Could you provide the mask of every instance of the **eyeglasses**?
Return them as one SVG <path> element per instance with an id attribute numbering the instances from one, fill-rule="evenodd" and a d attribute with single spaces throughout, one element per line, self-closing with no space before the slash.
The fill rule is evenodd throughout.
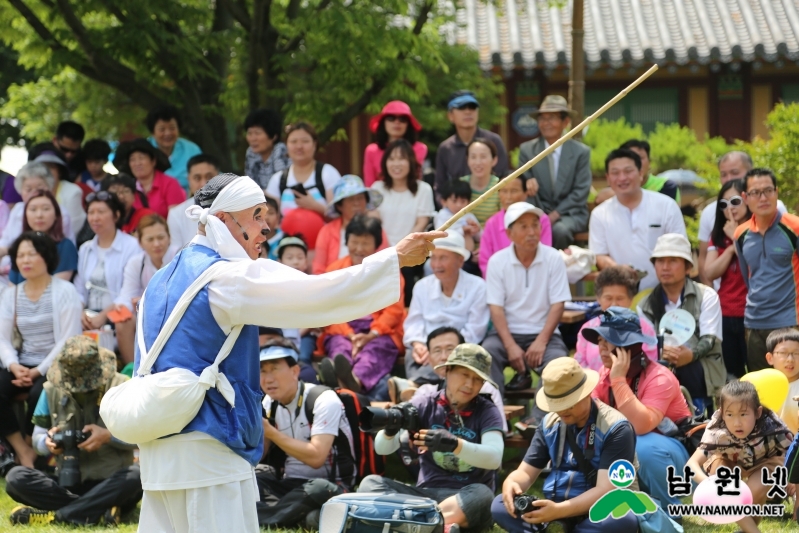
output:
<path id="1" fill-rule="evenodd" d="M 774 352 L 773 355 L 782 359 L 787 359 L 792 358 L 795 360 L 799 360 L 799 353 L 793 352 Z"/>
<path id="2" fill-rule="evenodd" d="M 736 207 L 742 205 L 743 201 L 741 196 L 736 195 L 732 197 L 728 200 L 726 199 L 722 199 L 718 201 L 719 209 L 724 210 L 731 206 L 735 206 Z"/>
<path id="3" fill-rule="evenodd" d="M 466 103 L 464 104 L 456 107 L 455 109 L 462 110 L 474 110 L 478 109 L 478 105 L 473 103 Z"/>
<path id="4" fill-rule="evenodd" d="M 768 187 L 761 190 L 758 189 L 746 191 L 747 196 L 750 196 L 754 198 L 759 198 L 764 196 L 768 198 L 773 196 L 776 192 L 776 189 L 773 187 Z"/>
<path id="5" fill-rule="evenodd" d="M 408 116 L 404 115 L 385 115 L 385 120 L 389 122 L 393 122 L 398 121 L 406 124 L 410 121 L 409 120 Z"/>
<path id="6" fill-rule="evenodd" d="M 88 204 L 96 200 L 103 201 L 107 201 L 114 197 L 114 194 L 106 191 L 101 191 L 95 192 L 88 194 L 86 198 L 86 203 Z"/>

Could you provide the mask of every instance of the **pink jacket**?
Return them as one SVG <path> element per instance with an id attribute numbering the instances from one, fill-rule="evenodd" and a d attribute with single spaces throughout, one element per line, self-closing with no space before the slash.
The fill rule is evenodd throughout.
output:
<path id="1" fill-rule="evenodd" d="M 507 235 L 504 225 L 504 210 L 500 210 L 487 220 L 484 227 L 480 242 L 479 255 L 479 264 L 483 277 L 486 278 L 488 261 L 493 254 L 501 250 L 510 246 L 511 242 Z M 552 235 L 551 224 L 548 216 L 544 215 L 541 219 L 541 240 L 540 242 L 548 246 L 552 246 Z"/>
<path id="2" fill-rule="evenodd" d="M 369 187 L 376 181 L 382 180 L 381 160 L 385 151 L 378 147 L 377 143 L 371 143 L 365 148 L 363 168 L 363 180 L 366 187 Z M 428 150 L 427 146 L 423 143 L 418 141 L 414 144 L 413 149 L 420 167 L 422 166 L 427 156 Z"/>

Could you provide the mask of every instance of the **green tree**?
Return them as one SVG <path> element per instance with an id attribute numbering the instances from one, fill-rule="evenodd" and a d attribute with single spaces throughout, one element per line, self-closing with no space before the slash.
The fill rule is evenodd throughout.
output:
<path id="1" fill-rule="evenodd" d="M 791 212 L 799 211 L 799 176 L 796 171 L 799 167 L 799 104 L 795 103 L 787 105 L 780 103 L 771 111 L 767 117 L 766 123 L 769 129 L 770 138 L 766 140 L 758 138 L 752 143 L 741 144 L 740 148 L 752 154 L 755 166 L 769 168 L 777 175 L 779 190 L 779 196 Z"/>
<path id="2" fill-rule="evenodd" d="M 454 24 L 454 14 L 447 5 L 429 0 L 140 0 L 10 0 L 0 5 L 0 15 L 7 23 L 2 38 L 20 54 L 20 64 L 37 72 L 42 78 L 2 109 L 4 115 L 37 112 L 24 102 L 42 93 L 60 97 L 69 112 L 98 121 L 87 128 L 95 134 L 111 137 L 115 128 L 128 128 L 125 109 L 149 109 L 169 102 L 178 106 L 184 115 L 184 133 L 230 166 L 232 150 L 241 139 L 240 123 L 248 110 L 265 105 L 281 109 L 288 120 L 306 118 L 318 126 L 322 143 L 342 136 L 342 128 L 361 112 L 374 112 L 391 97 L 408 100 L 428 128 L 447 129 L 441 110 L 448 91 L 465 87 L 475 90 L 483 99 L 482 119 L 487 125 L 496 121 L 502 111 L 497 102 L 501 86 L 480 71 L 475 51 L 447 43 L 445 30 Z M 38 137 L 40 128 L 55 119 L 46 119 L 30 132 Z"/>

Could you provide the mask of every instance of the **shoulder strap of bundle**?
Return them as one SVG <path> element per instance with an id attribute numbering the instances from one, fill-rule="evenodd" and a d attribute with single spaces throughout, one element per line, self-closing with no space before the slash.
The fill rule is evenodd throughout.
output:
<path id="1" fill-rule="evenodd" d="M 143 376 L 149 374 L 157 358 L 190 304 L 199 291 L 221 273 L 228 265 L 227 261 L 218 261 L 202 273 L 185 291 L 175 306 L 164 324 L 155 341 L 148 352 L 145 346 L 143 327 L 144 304 L 147 290 L 142 296 L 139 306 L 139 311 L 137 321 L 137 339 L 140 352 L 140 366 L 136 375 Z M 203 381 L 213 378 L 213 384 L 209 383 L 210 386 L 216 386 L 221 394 L 233 405 L 235 394 L 225 375 L 217 373 L 219 366 L 229 354 L 239 335 L 243 326 L 239 325 L 233 327 L 216 357 L 213 364 L 206 368 L 201 377 Z M 212 376 L 205 375 L 209 369 Z"/>

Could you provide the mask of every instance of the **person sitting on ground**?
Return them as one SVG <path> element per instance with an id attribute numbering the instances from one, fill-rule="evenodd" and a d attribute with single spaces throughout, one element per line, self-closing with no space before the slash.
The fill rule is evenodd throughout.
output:
<path id="1" fill-rule="evenodd" d="M 344 237 L 345 229 L 354 216 L 375 210 L 381 205 L 383 198 L 380 192 L 365 187 L 360 177 L 347 173 L 333 188 L 333 200 L 329 205 L 326 215 L 331 221 L 324 225 L 317 236 L 316 245 L 316 252 L 313 260 L 312 273 L 317 274 L 324 273 L 330 264 L 344 257 L 348 254 L 346 243 Z M 382 242 L 379 249 L 386 249 L 389 245 L 387 235 L 383 232 Z"/>
<path id="2" fill-rule="evenodd" d="M 602 311 L 605 311 L 612 306 L 629 308 L 635 295 L 638 279 L 630 269 L 620 266 L 612 266 L 600 272 L 595 282 L 595 289 L 596 297 Z M 588 368 L 600 372 L 604 367 L 604 362 L 595 343 L 588 342 L 582 333 L 586 329 L 598 326 L 601 320 L 601 316 L 596 316 L 583 324 L 578 335 L 574 357 L 583 368 Z M 657 345 L 643 344 L 643 351 L 653 362 L 658 360 Z M 643 334 L 653 338 L 656 334 L 649 322 L 641 323 Z"/>
<path id="3" fill-rule="evenodd" d="M 126 234 L 134 236 L 141 220 L 145 217 L 153 215 L 157 215 L 157 213 L 148 207 L 148 203 L 146 195 L 137 189 L 136 180 L 128 174 L 122 172 L 105 179 L 102 185 L 103 190 L 115 195 L 118 200 L 122 203 L 124 208 L 123 215 L 120 221 L 121 226 L 120 229 Z"/>
<path id="4" fill-rule="evenodd" d="M 629 150 L 618 149 L 609 153 L 605 160 L 606 177 L 616 196 L 596 207 L 591 214 L 589 228 L 589 248 L 596 256 L 597 267 L 601 270 L 616 265 L 624 265 L 631 269 L 646 272 L 640 283 L 640 290 L 651 288 L 658 284 L 655 270 L 649 259 L 655 241 L 659 236 L 670 233 L 686 234 L 685 225 L 680 209 L 673 200 L 664 195 L 641 188 L 641 160 L 637 153 Z"/>
<path id="5" fill-rule="evenodd" d="M 163 170 L 165 174 L 176 179 L 185 192 L 187 188 L 187 162 L 194 156 L 203 152 L 197 144 L 180 136 L 180 129 L 182 125 L 181 116 L 177 108 L 171 105 L 165 105 L 152 110 L 148 114 L 145 120 L 145 124 L 151 135 L 147 140 L 167 157 L 169 161 L 169 167 Z M 162 217 L 166 218 L 166 213 L 159 213 Z"/>
<path id="6" fill-rule="evenodd" d="M 259 326 L 259 349 L 262 351 L 273 346 L 280 346 L 290 349 L 299 354 L 296 344 L 284 336 L 284 330 L 280 328 L 272 328 Z M 300 370 L 299 378 L 306 383 L 319 384 L 316 371 L 313 366 L 299 362 Z M 266 393 L 265 385 L 262 378 L 261 383 L 262 392 Z"/>
<path id="7" fill-rule="evenodd" d="M 688 311 L 694 318 L 696 326 L 692 337 L 684 346 L 669 346 L 667 337 L 662 356 L 673 368 L 680 383 L 689 392 L 697 414 L 704 414 L 713 404 L 713 398 L 725 383 L 727 375 L 723 359 L 721 342 L 722 336 L 721 309 L 717 293 L 711 288 L 693 281 L 688 275 L 694 263 L 690 244 L 685 236 L 671 233 L 659 237 L 651 256 L 659 283 L 652 292 L 641 300 L 638 310 L 653 324 L 655 331 L 659 330 L 660 321 L 667 312 L 676 309 Z"/>
<path id="8" fill-rule="evenodd" d="M 78 256 L 77 249 L 72 241 L 64 237 L 61 209 L 55 198 L 49 190 L 36 190 L 29 198 L 25 204 L 25 217 L 23 221 L 23 232 L 41 232 L 51 237 L 56 244 L 56 248 L 58 259 L 58 264 L 53 275 L 70 282 L 77 268 Z M 9 273 L 9 282 L 16 284 L 22 282 L 25 278 L 12 262 L 12 267 Z"/>
<path id="9" fill-rule="evenodd" d="M 762 470 L 766 470 L 772 479 L 777 479 L 775 469 L 784 466 L 786 453 L 793 439 L 791 432 L 774 412 L 762 405 L 755 387 L 752 383 L 734 380 L 728 383 L 721 389 L 719 396 L 719 407 L 714 413 L 703 434 L 700 445 L 688 461 L 688 465 L 694 473 L 693 480 L 697 485 L 710 476 L 717 475 L 719 467 L 740 468 L 740 478 L 750 488 L 753 505 L 765 505 L 770 486 L 763 483 Z M 742 532 L 749 533 L 758 533 L 759 518 L 747 516 L 736 522 Z M 790 495 L 794 488 L 789 488 Z"/>
<path id="10" fill-rule="evenodd" d="M 10 255 L 15 268 L 25 278 L 17 285 L 5 288 L 0 294 L 0 359 L 2 366 L 0 370 L 0 437 L 6 439 L 13 447 L 21 465 L 33 467 L 35 453 L 26 440 L 33 433 L 32 416 L 49 368 L 67 338 L 81 333 L 82 304 L 75 288 L 70 282 L 53 276 L 58 260 L 56 244 L 47 234 L 39 232 L 23 232 L 12 245 Z M 26 422 L 21 428 L 13 408 L 14 398 L 20 394 L 27 394 Z M 17 333 L 22 341 L 15 345 L 14 338 Z"/>
<path id="11" fill-rule="evenodd" d="M 385 105 L 379 114 L 371 118 L 369 124 L 370 130 L 375 136 L 376 142 L 371 143 L 365 148 L 363 163 L 364 182 L 368 188 L 383 178 L 381 167 L 381 161 L 388 144 L 399 139 L 404 139 L 412 146 L 418 167 L 422 169 L 429 150 L 425 144 L 417 140 L 422 127 L 412 113 L 409 105 L 401 101 L 391 101 Z"/>
<path id="12" fill-rule="evenodd" d="M 270 259 L 276 261 L 278 260 L 277 249 L 279 242 L 286 236 L 285 232 L 281 229 L 281 215 L 279 206 L 277 201 L 273 198 L 266 196 L 265 200 L 267 207 L 265 218 L 269 229 L 266 235 L 267 239 L 262 248 L 261 257 Z"/>
<path id="13" fill-rule="evenodd" d="M 587 230 L 589 218 L 587 202 L 591 187 L 592 179 L 590 164 L 590 149 L 581 142 L 572 139 L 567 141 L 546 158 L 525 172 L 527 192 L 531 200 L 549 216 L 552 226 L 553 246 L 558 249 L 565 249 L 574 242 L 574 234 Z M 569 108 L 565 98 L 558 95 L 547 95 L 538 110 L 530 114 L 537 120 L 541 134 L 539 138 L 521 143 L 519 155 L 519 166 L 524 165 L 557 141 L 570 125 L 574 111 Z"/>
<path id="14" fill-rule="evenodd" d="M 139 465 L 133 463 L 133 446 L 115 439 L 99 415 L 98 405 L 104 392 L 125 382 L 129 378 L 116 372 L 116 359 L 113 352 L 99 347 L 94 339 L 81 335 L 68 338 L 51 366 L 34 414 L 35 428 L 32 442 L 39 455 L 54 455 L 61 480 L 52 479 L 42 472 L 26 466 L 15 467 L 6 475 L 6 491 L 12 499 L 22 504 L 11 511 L 11 524 L 45 525 L 50 523 L 82 526 L 93 524 L 118 525 L 122 516 L 135 508 L 143 496 Z M 67 432 L 82 432 L 87 438 L 78 444 L 79 475 L 66 487 L 64 454 L 67 448 L 56 441 L 55 434 Z"/>
<path id="15" fill-rule="evenodd" d="M 632 426 L 621 413 L 591 396 L 599 381 L 599 375 L 591 369 L 584 369 L 572 358 L 561 358 L 549 365 L 543 372 L 543 388 L 536 394 L 536 404 L 549 413 L 544 419 L 540 430 L 536 432 L 520 466 L 505 479 L 501 494 L 494 499 L 490 510 L 497 525 L 510 533 L 527 533 L 534 531 L 531 526 L 558 521 L 563 524 L 566 530 L 580 533 L 612 531 L 616 533 L 638 533 L 638 521 L 635 514 L 629 512 L 620 518 L 610 517 L 599 523 L 592 523 L 587 516 L 592 505 L 604 495 L 614 489 L 607 472 L 614 461 L 625 460 L 636 466 L 635 433 Z M 534 510 L 523 515 L 516 514 L 514 503 L 516 497 L 527 492 L 548 465 L 552 468 L 543 485 L 543 498 L 533 501 Z M 595 479 L 589 479 L 580 465 L 581 460 L 588 460 L 595 474 Z M 630 488 L 637 491 L 635 482 Z"/>
<path id="16" fill-rule="evenodd" d="M 364 391 L 368 396 L 385 375 L 389 374 L 398 356 L 405 354 L 403 342 L 403 321 L 406 316 L 402 300 L 366 317 L 325 327 L 317 342 L 318 352 L 327 355 L 319 364 L 320 382 L 332 387 L 341 386 L 356 392 Z M 349 252 L 347 256 L 333 263 L 327 268 L 328 273 L 362 263 L 365 258 L 377 252 L 382 240 L 382 228 L 379 220 L 365 215 L 356 215 L 346 227 L 345 238 Z M 401 291 L 404 283 L 400 280 Z"/>
<path id="17" fill-rule="evenodd" d="M 495 254 L 488 263 L 487 286 L 487 297 L 493 328 L 483 342 L 483 347 L 492 355 L 492 377 L 504 394 L 504 368 L 510 365 L 517 373 L 507 386 L 509 390 L 527 389 L 532 385 L 531 368 L 538 374 L 554 359 L 568 355 L 568 350 L 557 328 L 563 312 L 565 302 L 571 300 L 565 265 L 558 252 L 550 247 L 540 244 L 540 217 L 543 211 L 525 201 L 510 205 L 504 219 L 507 234 L 513 245 Z M 536 409 L 533 414 L 540 419 L 544 414 Z"/>
<path id="18" fill-rule="evenodd" d="M 748 291 L 746 283 L 743 277 L 734 242 L 735 232 L 738 226 L 751 219 L 752 214 L 742 197 L 745 188 L 744 181 L 735 179 L 726 182 L 718 193 L 716 218 L 705 258 L 703 278 L 713 283 L 718 293 L 722 312 L 722 329 L 723 333 L 722 350 L 726 368 L 729 375 L 739 378 L 746 374 L 747 356 L 746 331 L 744 321 L 745 310 Z"/>
<path id="19" fill-rule="evenodd" d="M 177 179 L 165 173 L 171 166 L 168 158 L 163 151 L 155 147 L 145 139 L 139 138 L 121 143 L 117 149 L 114 161 L 115 165 L 119 170 L 134 177 L 137 182 L 137 189 L 146 195 L 148 207 L 164 218 L 168 216 L 169 208 L 186 201 L 186 192 Z M 145 207 L 140 199 L 136 197 L 135 208 Z M 175 172 L 179 172 L 185 176 L 185 165 L 180 168 L 174 167 Z"/>
<path id="20" fill-rule="evenodd" d="M 668 504 L 680 505 L 681 501 L 678 496 L 670 496 L 667 486 L 667 466 L 672 465 L 677 473 L 682 471 L 689 457 L 685 446 L 673 437 L 677 435 L 679 422 L 691 418 L 691 412 L 681 391 L 679 381 L 668 368 L 649 359 L 642 349 L 646 345 L 656 345 L 657 339 L 643 333 L 638 315 L 627 307 L 613 307 L 605 310 L 596 326 L 581 329 L 581 337 L 598 347 L 603 367 L 600 372 L 599 383 L 592 393 L 593 397 L 616 409 L 629 420 L 637 436 L 635 447 L 641 465 L 636 474 L 643 491 L 658 499 L 662 509 Z"/>
<path id="21" fill-rule="evenodd" d="M 90 139 L 84 145 L 82 151 L 85 159 L 86 169 L 80 175 L 80 182 L 88 186 L 95 191 L 99 191 L 103 180 L 108 176 L 104 169 L 112 150 L 110 146 L 105 140 L 99 139 Z"/>
<path id="22" fill-rule="evenodd" d="M 509 206 L 515 203 L 526 201 L 527 195 L 525 188 L 525 180 L 524 175 L 520 175 L 517 179 L 501 188 L 498 192 L 500 204 L 500 210 L 489 218 L 485 223 L 480 242 L 479 267 L 483 277 L 487 275 L 488 260 L 497 252 L 511 245 L 504 224 L 505 213 Z M 544 214 L 540 216 L 541 236 L 540 242 L 548 246 L 552 246 L 552 235 L 551 224 L 548 216 Z"/>
<path id="23" fill-rule="evenodd" d="M 252 178 L 262 189 L 266 189 L 272 176 L 276 173 L 282 171 L 291 165 L 291 160 L 288 155 L 286 144 L 280 141 L 280 137 L 283 127 L 283 122 L 279 112 L 272 109 L 262 108 L 248 112 L 244 122 L 244 128 L 248 145 L 245 155 L 244 170 L 246 175 Z"/>
<path id="24" fill-rule="evenodd" d="M 187 168 L 189 197 L 182 203 L 170 208 L 167 220 L 171 242 L 180 249 L 190 242 L 197 232 L 197 224 L 186 215 L 186 209 L 195 205 L 194 194 L 220 172 L 220 166 L 216 158 L 209 154 L 201 153 L 190 158 L 187 163 Z"/>
<path id="25" fill-rule="evenodd" d="M 275 250 L 278 262 L 307 274 L 308 266 L 308 252 L 306 243 L 298 236 L 285 236 L 278 243 Z M 288 329 L 284 328 L 283 333 L 285 337 L 299 346 L 299 360 L 302 365 L 312 365 L 313 354 L 316 349 L 317 341 L 321 331 L 317 328 L 294 328 Z"/>
<path id="26" fill-rule="evenodd" d="M 404 323 L 404 344 L 410 352 L 410 357 L 405 357 L 406 380 L 397 377 L 389 379 L 389 394 L 426 383 L 437 383 L 440 379 L 429 363 L 429 350 L 426 342 L 431 332 L 445 326 L 453 327 L 463 336 L 464 342 L 477 344 L 482 341 L 485 336 L 490 318 L 486 297 L 486 284 L 481 278 L 465 272 L 461 268 L 469 255 L 461 235 L 451 231 L 446 238 L 435 240 L 435 248 L 431 254 L 430 263 L 433 274 L 422 279 L 415 286 L 407 317 Z"/>
<path id="27" fill-rule="evenodd" d="M 438 192 L 441 199 L 442 207 L 436 214 L 433 223 L 434 227 L 440 227 L 469 204 L 472 197 L 472 192 L 468 183 L 461 180 L 445 183 Z M 480 241 L 481 227 L 479 222 L 473 213 L 467 213 L 451 226 L 447 231 L 456 232 L 464 238 L 465 247 L 469 252 L 473 252 Z"/>
<path id="28" fill-rule="evenodd" d="M 438 502 L 444 519 L 445 531 L 452 532 L 462 530 L 481 532 L 491 528 L 490 507 L 495 488 L 496 470 L 500 467 L 504 450 L 503 432 L 506 424 L 503 414 L 491 400 L 480 394 L 484 383 L 490 382 L 491 356 L 475 344 L 462 344 L 457 346 L 444 363 L 437 365 L 437 369 L 446 368 L 444 387 L 432 395 L 417 394 L 409 401 L 418 411 L 420 430 L 410 438 L 420 453 L 420 471 L 415 487 L 398 482 L 383 476 L 371 475 L 362 480 L 357 491 L 406 494 L 431 498 Z M 400 448 L 397 429 L 381 429 L 375 439 L 375 452 L 382 455 L 392 454 Z"/>
<path id="29" fill-rule="evenodd" d="M 301 381 L 296 350 L 281 344 L 268 344 L 260 353 L 260 383 L 266 395 L 263 401 L 265 416 L 263 421 L 265 458 L 262 462 L 267 468 L 260 467 L 255 471 L 260 500 L 256 503 L 260 527 L 318 527 L 319 508 L 331 497 L 354 489 L 357 474 L 354 461 L 353 435 L 343 405 L 334 391 L 315 392 L 316 385 Z M 312 407 L 313 425 L 308 421 L 306 403 L 312 395 L 316 397 Z"/>
<path id="30" fill-rule="evenodd" d="M 784 328 L 773 331 L 767 339 L 767 346 L 768 352 L 766 356 L 767 362 L 775 369 L 783 373 L 789 381 L 789 388 L 787 397 L 778 415 L 794 435 L 799 434 L 799 406 L 795 398 L 799 395 L 799 331 L 792 328 Z"/>

